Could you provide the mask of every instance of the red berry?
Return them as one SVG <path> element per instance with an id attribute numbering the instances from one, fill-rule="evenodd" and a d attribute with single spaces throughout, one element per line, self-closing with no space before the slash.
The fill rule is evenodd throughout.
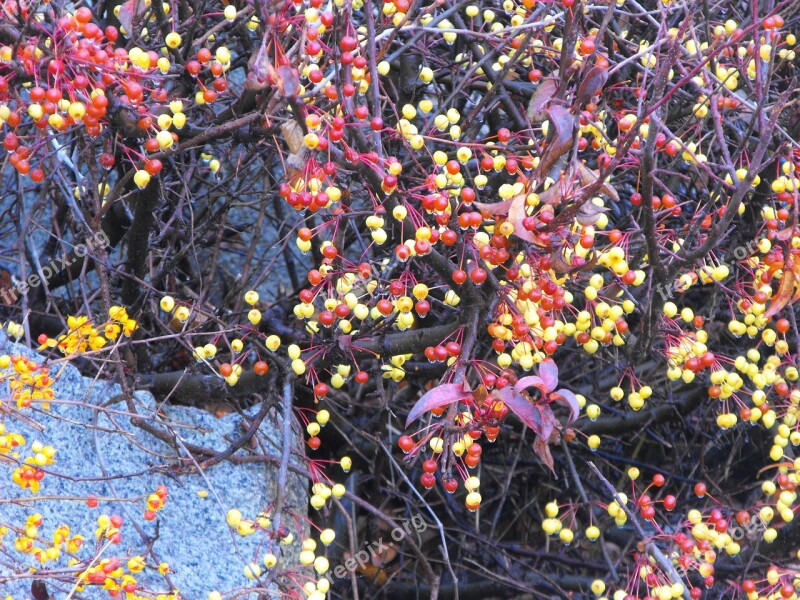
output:
<path id="1" fill-rule="evenodd" d="M 261 376 L 266 375 L 269 370 L 269 366 L 267 362 L 259 360 L 255 363 L 253 369 L 256 375 Z"/>
<path id="2" fill-rule="evenodd" d="M 424 461 L 422 466 L 424 471 L 427 473 L 435 473 L 438 468 L 438 463 L 432 459 L 428 459 Z"/>
<path id="3" fill-rule="evenodd" d="M 451 274 L 452 279 L 456 284 L 461 285 L 466 281 L 467 275 L 465 271 L 461 269 L 456 269 L 458 270 L 453 271 L 452 276 Z"/>
<path id="4" fill-rule="evenodd" d="M 706 495 L 707 491 L 707 487 L 705 483 L 699 482 L 694 487 L 694 492 L 697 496 L 702 498 Z"/>
<path id="5" fill-rule="evenodd" d="M 470 275 L 470 279 L 477 285 L 481 284 L 487 279 L 488 275 L 487 271 L 482 268 L 476 268 L 471 271 Z"/>
<path id="6" fill-rule="evenodd" d="M 414 448 L 415 444 L 412 438 L 407 435 L 402 435 L 398 440 L 398 445 L 403 452 L 407 454 Z"/>

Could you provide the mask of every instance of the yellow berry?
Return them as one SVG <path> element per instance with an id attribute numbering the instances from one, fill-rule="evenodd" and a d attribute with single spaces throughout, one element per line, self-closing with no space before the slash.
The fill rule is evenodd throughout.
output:
<path id="1" fill-rule="evenodd" d="M 170 32 L 165 38 L 165 43 L 169 48 L 174 49 L 178 48 L 181 44 L 182 40 L 181 36 L 176 32 Z"/>
<path id="2" fill-rule="evenodd" d="M 135 183 L 139 189 L 144 189 L 148 184 L 150 180 L 151 176 L 147 171 L 141 169 L 136 171 L 133 178 Z"/>

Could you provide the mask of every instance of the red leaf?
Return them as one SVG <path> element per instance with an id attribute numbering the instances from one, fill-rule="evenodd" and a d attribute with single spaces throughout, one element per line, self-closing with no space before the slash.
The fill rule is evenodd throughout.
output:
<path id="1" fill-rule="evenodd" d="M 565 389 L 558 389 L 549 396 L 552 400 L 565 402 L 571 408 L 571 414 L 570 421 L 575 421 L 579 416 L 580 412 L 580 408 L 576 395 L 570 391 Z"/>
<path id="2" fill-rule="evenodd" d="M 556 364 L 552 359 L 548 358 L 543 361 L 539 364 L 539 375 L 543 381 L 548 391 L 549 392 L 554 390 L 558 384 L 559 377 L 558 374 L 558 368 Z"/>
<path id="3" fill-rule="evenodd" d="M 421 397 L 412 409 L 407 417 L 406 426 L 407 427 L 422 415 L 436 408 L 442 407 L 463 400 L 471 398 L 470 392 L 464 388 L 463 384 L 442 384 L 430 390 Z"/>
<path id="4" fill-rule="evenodd" d="M 507 387 L 500 390 L 494 390 L 493 395 L 500 400 L 526 425 L 538 435 L 542 433 L 543 429 L 542 418 L 539 408 L 519 393 L 516 389 Z"/>
<path id="5" fill-rule="evenodd" d="M 542 430 L 540 433 L 543 439 L 552 442 L 554 438 L 558 438 L 557 431 L 560 429 L 561 425 L 555 416 L 549 404 L 543 404 L 539 406 L 539 411 L 542 423 Z"/>

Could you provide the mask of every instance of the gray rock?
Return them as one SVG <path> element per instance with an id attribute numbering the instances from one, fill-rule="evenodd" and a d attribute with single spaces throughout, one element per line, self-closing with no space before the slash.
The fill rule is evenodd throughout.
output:
<path id="1" fill-rule="evenodd" d="M 129 557 L 145 553 L 152 542 L 152 553 L 147 556 L 147 568 L 136 576 L 140 585 L 154 591 L 169 593 L 174 585 L 187 600 L 205 600 L 212 589 L 222 592 L 254 584 L 245 578 L 242 570 L 249 561 L 261 562 L 271 542 L 265 530 L 243 538 L 225 524 L 228 510 L 237 507 L 246 519 L 255 519 L 261 511 L 268 511 L 275 501 L 281 440 L 281 415 L 272 408 L 256 435 L 264 453 L 275 457 L 276 462 L 235 464 L 223 461 L 198 474 L 177 474 L 173 471 L 183 457 L 174 448 L 133 425 L 124 402 L 111 400 L 122 392 L 117 384 L 82 377 L 76 368 L 61 364 L 50 411 L 26 409 L 22 412 L 43 427 L 39 432 L 11 411 L 7 383 L 0 383 L 3 412 L 0 417 L 8 432 L 20 432 L 27 440 L 20 452 L 21 459 L 30 455 L 30 445 L 37 440 L 56 449 L 55 464 L 48 466 L 38 495 L 21 489 L 10 480 L 16 463 L 0 461 L 0 525 L 10 529 L 0 543 L 0 591 L 18 600 L 29 598 L 34 567 L 49 571 L 68 568 L 66 552 L 57 561 L 39 565 L 33 556 L 14 550 L 15 527 L 23 526 L 28 516 L 37 512 L 44 518 L 38 534 L 49 541 L 58 525 L 67 524 L 73 534 L 82 534 L 86 541 L 75 557 L 84 562 L 93 556 L 98 516 L 117 514 L 124 518 L 122 543 L 106 548 L 101 558 L 118 557 L 125 566 Z M 218 418 L 200 409 L 157 405 L 150 393 L 136 392 L 136 411 L 150 422 L 173 432 L 184 443 L 201 445 L 221 451 L 245 431 L 244 418 L 234 414 Z M 285 506 L 304 516 L 308 504 L 306 480 L 290 472 Z M 169 496 L 156 521 L 145 521 L 146 499 L 161 484 L 168 486 Z M 62 577 L 63 584 L 47 575 L 50 597 L 61 600 L 70 592 L 74 578 Z M 0 332 L 0 353 L 38 357 L 33 351 L 11 342 Z M 298 539 L 308 534 L 304 518 L 283 519 Z M 90 586 L 72 598 L 109 598 L 107 592 Z M 289 552 L 280 561 L 296 564 L 297 543 L 281 547 Z M 85 501 L 91 493 L 102 499 L 98 508 L 88 508 Z M 166 578 L 156 570 L 160 560 L 169 564 L 171 571 Z M 302 436 L 298 429 L 293 443 L 301 453 Z M 40 496 L 42 501 L 21 502 Z M 204 499 L 197 492 L 209 492 Z"/>

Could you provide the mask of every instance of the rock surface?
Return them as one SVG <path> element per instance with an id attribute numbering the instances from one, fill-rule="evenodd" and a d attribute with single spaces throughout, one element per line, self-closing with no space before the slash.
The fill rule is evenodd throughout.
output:
<path id="1" fill-rule="evenodd" d="M 152 542 L 152 554 L 147 556 L 147 568 L 135 576 L 143 588 L 169 594 L 174 587 L 187 600 L 205 600 L 211 590 L 227 591 L 253 584 L 243 576 L 244 565 L 253 560 L 260 563 L 270 541 L 263 530 L 243 538 L 225 524 L 228 509 L 239 508 L 245 519 L 255 519 L 260 512 L 269 510 L 276 500 L 278 462 L 234 465 L 226 460 L 198 474 L 172 475 L 169 470 L 181 459 L 175 449 L 131 424 L 124 402 L 119 401 L 98 409 L 122 392 L 118 385 L 82 377 L 75 367 L 61 365 L 54 389 L 56 398 L 49 412 L 28 410 L 22 412 L 43 427 L 39 432 L 6 408 L 10 406 L 7 382 L 0 383 L 1 419 L 7 431 L 24 434 L 27 443 L 19 450 L 20 459 L 31 455 L 30 445 L 37 440 L 56 449 L 55 463 L 45 468 L 47 472 L 37 496 L 10 481 L 16 463 L 0 461 L 0 525 L 10 529 L 0 543 L 0 590 L 18 600 L 30 598 L 31 566 L 47 570 L 66 569 L 68 558 L 65 553 L 56 561 L 40 566 L 32 555 L 15 551 L 16 527 L 23 527 L 28 516 L 38 512 L 44 518 L 38 534 L 50 542 L 57 526 L 67 524 L 73 534 L 82 534 L 86 541 L 75 557 L 86 561 L 94 553 L 97 518 L 102 514 L 123 516 L 122 543 L 108 546 L 101 558 L 118 557 L 126 566 L 128 557 L 144 553 Z M 196 408 L 157 405 L 149 392 L 136 393 L 137 412 L 151 420 L 158 419 L 183 442 L 223 450 L 246 429 L 245 419 L 235 413 L 220 418 Z M 280 415 L 273 408 L 261 425 L 257 439 L 263 446 L 263 453 L 279 458 L 281 444 Z M 307 481 L 290 472 L 286 493 L 286 505 L 303 514 L 307 505 Z M 170 494 L 156 521 L 144 520 L 147 497 L 161 485 L 167 485 Z M 11 342 L 0 332 L 0 354 L 23 355 L 37 359 L 35 352 Z M 71 583 L 55 584 L 47 577 L 49 593 L 54 600 L 66 598 L 72 587 Z M 107 592 L 90 587 L 73 598 L 109 598 Z M 87 508 L 86 499 L 91 493 L 102 499 L 97 508 Z M 298 520 L 287 523 L 300 538 L 305 524 Z M 166 577 L 157 572 L 158 562 L 166 562 L 171 570 Z M 302 453 L 300 431 L 293 442 Z M 38 496 L 46 499 L 24 503 L 20 502 Z"/>

